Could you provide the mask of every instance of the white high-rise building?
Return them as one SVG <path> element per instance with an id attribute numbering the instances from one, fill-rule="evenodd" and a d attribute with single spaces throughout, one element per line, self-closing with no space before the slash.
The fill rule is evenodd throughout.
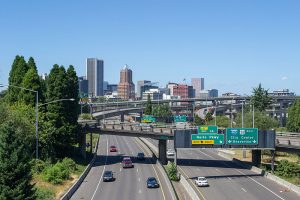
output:
<path id="1" fill-rule="evenodd" d="M 195 98 L 200 98 L 200 91 L 204 90 L 204 78 L 192 78 L 191 81 L 191 83 L 193 87 L 195 93 L 194 94 Z"/>

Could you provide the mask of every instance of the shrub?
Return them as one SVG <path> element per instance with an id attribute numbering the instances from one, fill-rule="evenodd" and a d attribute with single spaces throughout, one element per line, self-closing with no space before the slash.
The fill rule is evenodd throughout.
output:
<path id="1" fill-rule="evenodd" d="M 55 195 L 54 191 L 53 191 L 49 189 L 37 187 L 36 194 L 35 192 L 36 196 L 36 200 L 50 200 L 54 199 Z"/>
<path id="2" fill-rule="evenodd" d="M 84 114 L 81 114 L 79 118 L 83 120 L 92 120 L 92 115 L 87 113 L 82 113 Z"/>
<path id="3" fill-rule="evenodd" d="M 77 167 L 75 162 L 70 158 L 64 158 L 62 161 L 62 166 L 63 164 L 64 168 L 68 169 L 72 172 L 76 171 Z"/>
<path id="4" fill-rule="evenodd" d="M 290 162 L 286 160 L 281 160 L 278 165 L 276 169 L 276 174 L 283 177 L 300 177 L 300 166 L 295 163 Z"/>
<path id="5" fill-rule="evenodd" d="M 64 164 L 61 162 L 57 162 L 56 164 L 51 167 L 46 168 L 44 171 L 44 179 L 49 182 L 55 184 L 59 184 L 63 182 L 63 180 L 69 179 L 70 175 L 70 171 L 68 167 Z"/>
<path id="6" fill-rule="evenodd" d="M 38 174 L 42 173 L 45 168 L 46 168 L 48 164 L 43 161 L 43 160 L 38 159 L 34 159 L 31 161 L 32 165 L 32 172 L 36 174 Z"/>
<path id="7" fill-rule="evenodd" d="M 174 162 L 168 162 L 166 170 L 168 175 L 170 179 L 170 180 L 175 181 L 179 181 L 179 177 L 177 175 L 177 170 L 176 166 Z"/>

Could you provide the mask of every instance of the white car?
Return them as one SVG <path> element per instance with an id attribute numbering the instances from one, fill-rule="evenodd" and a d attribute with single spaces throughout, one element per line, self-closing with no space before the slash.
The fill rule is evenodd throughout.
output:
<path id="1" fill-rule="evenodd" d="M 196 181 L 195 179 L 195 184 L 200 187 L 205 186 L 209 186 L 207 179 L 204 177 L 197 177 Z"/>
<path id="2" fill-rule="evenodd" d="M 175 155 L 175 151 L 172 149 L 168 149 L 167 152 L 167 156 L 174 156 Z"/>

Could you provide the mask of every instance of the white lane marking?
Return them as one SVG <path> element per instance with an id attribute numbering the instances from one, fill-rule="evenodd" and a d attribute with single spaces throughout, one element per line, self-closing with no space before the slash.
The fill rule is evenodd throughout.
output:
<path id="1" fill-rule="evenodd" d="M 273 194 L 277 197 L 283 200 L 286 200 L 280 196 L 267 187 L 257 181 L 251 177 L 244 173 L 239 170 L 235 169 L 233 169 L 241 174 L 245 175 L 245 176 L 259 185 Z M 205 153 L 200 151 L 202 153 L 205 155 L 207 155 L 207 156 L 212 158 L 216 160 L 217 159 Z M 223 161 L 222 162 L 223 164 L 228 167 L 232 168 L 231 166 L 227 164 Z"/>
<path id="2" fill-rule="evenodd" d="M 215 170 L 219 172 L 220 172 L 220 170 L 216 168 Z"/>
<path id="3" fill-rule="evenodd" d="M 230 180 L 233 180 L 229 177 L 226 177 Z"/>
<path id="4" fill-rule="evenodd" d="M 142 192 L 140 188 L 139 190 L 139 194 L 142 194 Z"/>
<path id="5" fill-rule="evenodd" d="M 137 174 L 138 172 L 138 167 L 137 169 Z"/>
<path id="6" fill-rule="evenodd" d="M 240 188 L 245 192 L 247 192 L 244 188 Z"/>
<path id="7" fill-rule="evenodd" d="M 139 177 L 138 181 L 140 182 L 141 180 Z"/>
<path id="8" fill-rule="evenodd" d="M 279 198 L 283 200 L 286 200 L 280 196 L 267 187 L 257 181 L 251 177 L 247 175 L 239 170 L 235 169 L 235 170 L 244 175 L 248 178 L 252 180 L 253 181 L 267 190 Z"/>
<path id="9" fill-rule="evenodd" d="M 93 200 L 97 191 L 99 187 L 104 173 L 108 157 L 108 140 L 106 135 L 107 145 L 106 149 L 107 149 L 105 162 L 103 170 L 100 178 L 96 188 L 91 199 L 92 200 Z"/>
<path id="10" fill-rule="evenodd" d="M 120 173 L 122 170 L 122 168 L 120 168 Z"/>

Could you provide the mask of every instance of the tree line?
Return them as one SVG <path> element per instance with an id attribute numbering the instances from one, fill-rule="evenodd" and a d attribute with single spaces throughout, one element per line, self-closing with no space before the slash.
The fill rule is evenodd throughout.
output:
<path id="1" fill-rule="evenodd" d="M 23 56 L 17 55 L 12 64 L 8 79 L 9 86 L 6 91 L 0 93 L 0 99 L 0 181 L 0 199 L 35 199 L 35 190 L 31 182 L 32 175 L 30 161 L 34 160 L 35 152 L 35 122 L 36 96 L 38 93 L 39 129 L 39 158 L 43 160 L 48 160 L 54 162 L 74 153 L 74 145 L 78 143 L 78 139 L 81 133 L 77 121 L 79 112 L 78 79 L 75 68 L 71 65 L 67 68 L 54 64 L 48 76 L 45 80 L 39 77 L 35 61 L 31 56 L 27 62 Z M 58 101 L 64 99 L 72 99 L 75 101 Z M 30 90 L 22 89 L 23 87 Z"/>

